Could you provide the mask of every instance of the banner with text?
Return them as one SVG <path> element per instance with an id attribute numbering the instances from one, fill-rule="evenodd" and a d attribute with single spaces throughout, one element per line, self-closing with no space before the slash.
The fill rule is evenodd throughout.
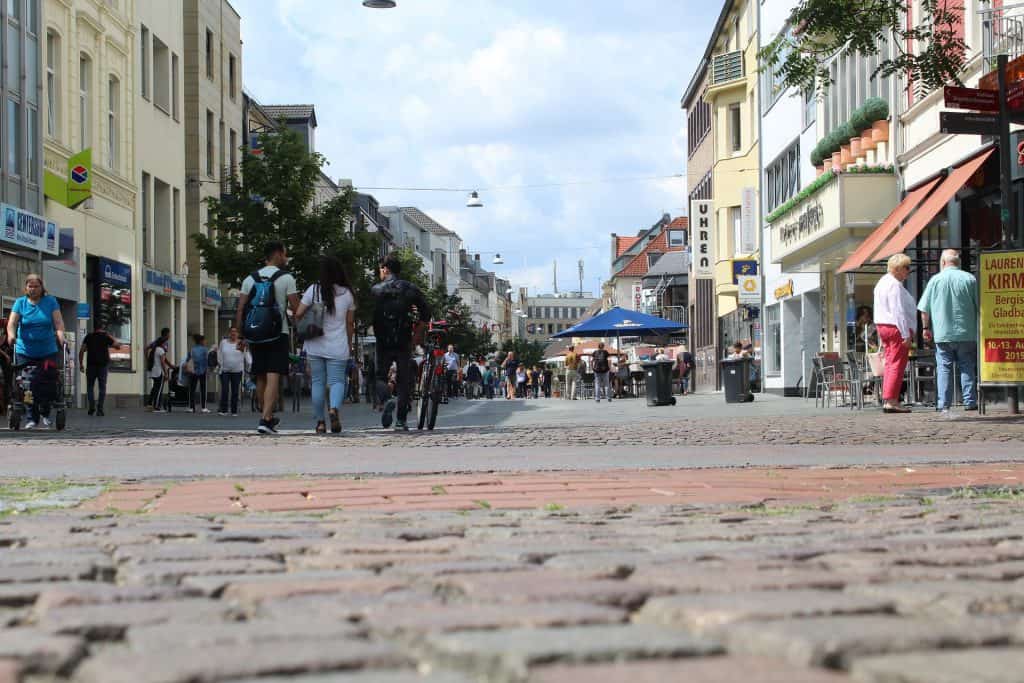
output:
<path id="1" fill-rule="evenodd" d="M 689 218 L 692 237 L 692 247 L 693 251 L 692 260 L 693 273 L 695 278 L 713 278 L 715 262 L 713 237 L 715 220 L 713 202 L 709 200 L 691 200 Z"/>
<path id="2" fill-rule="evenodd" d="M 56 223 L 48 222 L 42 217 L 7 204 L 0 204 L 0 214 L 2 212 L 3 228 L 0 234 L 0 240 L 28 249 L 40 251 L 54 256 L 60 253 L 57 227 Z"/>
<path id="3" fill-rule="evenodd" d="M 1005 385 L 1024 385 L 1024 251 L 1014 251 L 982 252 L 979 275 L 980 321 L 979 353 L 980 357 L 979 377 L 982 384 Z"/>
<path id="4" fill-rule="evenodd" d="M 741 193 L 741 225 L 739 245 L 739 253 L 746 255 L 752 254 L 757 251 L 757 234 L 755 218 L 756 198 L 756 193 L 753 187 L 744 187 Z"/>

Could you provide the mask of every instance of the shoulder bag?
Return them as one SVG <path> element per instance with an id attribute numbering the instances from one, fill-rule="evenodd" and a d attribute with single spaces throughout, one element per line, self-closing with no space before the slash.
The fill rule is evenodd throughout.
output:
<path id="1" fill-rule="evenodd" d="M 319 285 L 317 284 L 313 303 L 309 307 L 305 314 L 298 323 L 297 330 L 298 336 L 300 340 L 305 341 L 323 336 L 324 332 L 324 319 L 325 307 L 322 301 L 321 293 Z"/>

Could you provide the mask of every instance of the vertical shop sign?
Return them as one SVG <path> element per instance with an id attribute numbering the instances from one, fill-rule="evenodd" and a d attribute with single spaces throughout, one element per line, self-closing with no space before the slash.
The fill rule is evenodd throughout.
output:
<path id="1" fill-rule="evenodd" d="M 756 198 L 756 193 L 753 187 L 744 187 L 741 192 L 741 226 L 739 251 L 743 254 L 752 254 L 757 251 L 757 240 L 755 214 Z"/>
<path id="2" fill-rule="evenodd" d="M 981 384 L 1005 386 L 1024 385 L 1024 250 L 1013 251 L 983 252 L 981 256 L 979 284 L 980 305 L 979 376 Z"/>
<path id="3" fill-rule="evenodd" d="M 707 200 L 693 200 L 690 204 L 690 216 L 693 248 L 692 263 L 694 278 L 714 278 L 714 247 L 713 243 L 715 218 L 712 202 Z"/>

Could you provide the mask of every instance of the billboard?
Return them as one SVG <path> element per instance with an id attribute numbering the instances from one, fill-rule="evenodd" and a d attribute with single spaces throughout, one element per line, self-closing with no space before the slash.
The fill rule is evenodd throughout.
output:
<path id="1" fill-rule="evenodd" d="M 1024 250 L 982 252 L 979 273 L 979 327 L 979 378 L 982 385 L 1024 385 Z"/>

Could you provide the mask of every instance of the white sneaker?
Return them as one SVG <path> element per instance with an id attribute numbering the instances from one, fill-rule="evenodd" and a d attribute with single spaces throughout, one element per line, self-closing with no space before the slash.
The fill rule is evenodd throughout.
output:
<path id="1" fill-rule="evenodd" d="M 46 417 L 41 417 L 43 429 L 44 428 L 50 428 L 51 424 L 51 423 L 50 419 Z"/>
<path id="2" fill-rule="evenodd" d="M 210 409 L 204 408 L 200 411 L 205 414 L 208 414 L 212 411 L 208 410 Z"/>
<path id="3" fill-rule="evenodd" d="M 220 411 L 218 413 L 219 416 L 228 416 L 228 413 Z"/>
<path id="4" fill-rule="evenodd" d="M 951 409 L 946 408 L 941 411 L 941 414 L 944 419 L 951 420 L 955 420 L 959 419 L 959 415 Z"/>
<path id="5" fill-rule="evenodd" d="M 30 420 L 25 423 L 24 428 L 26 430 L 32 430 L 36 428 L 36 422 Z"/>

